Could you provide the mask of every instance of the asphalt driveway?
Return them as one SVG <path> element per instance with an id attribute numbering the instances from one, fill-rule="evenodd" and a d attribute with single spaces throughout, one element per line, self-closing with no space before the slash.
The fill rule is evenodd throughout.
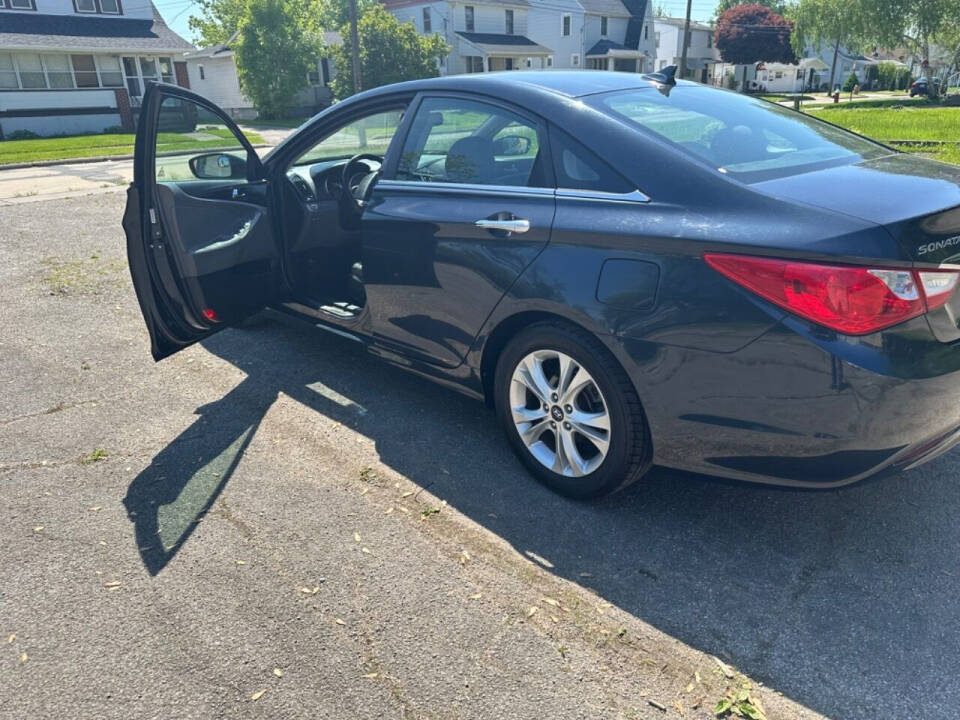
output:
<path id="1" fill-rule="evenodd" d="M 502 440 L 491 413 L 479 404 L 380 363 L 350 341 L 276 321 L 224 333 L 155 366 L 126 271 L 121 227 L 122 193 L 0 207 L 0 641 L 3 645 L 0 717 L 19 718 L 69 714 L 80 717 L 577 718 L 707 717 L 731 682 L 712 655 L 753 677 L 771 718 L 953 718 L 960 703 L 960 522 L 960 453 L 951 453 L 910 474 L 835 491 L 801 492 L 731 484 L 657 469 L 646 483 L 594 504 L 559 499 L 529 480 Z"/>

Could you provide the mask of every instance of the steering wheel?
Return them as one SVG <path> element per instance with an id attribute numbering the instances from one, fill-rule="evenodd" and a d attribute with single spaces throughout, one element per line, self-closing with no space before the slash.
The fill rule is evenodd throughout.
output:
<path id="1" fill-rule="evenodd" d="M 354 156 L 342 167 L 341 202 L 346 212 L 355 218 L 359 218 L 365 206 L 367 196 L 380 171 L 367 172 L 360 180 L 354 182 L 358 166 L 362 160 L 373 160 L 382 165 L 384 157 L 374 154 L 362 153 Z"/>

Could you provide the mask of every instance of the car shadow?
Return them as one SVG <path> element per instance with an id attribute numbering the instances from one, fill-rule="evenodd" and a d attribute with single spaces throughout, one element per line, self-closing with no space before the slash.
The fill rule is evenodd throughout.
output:
<path id="1" fill-rule="evenodd" d="M 352 341 L 272 320 L 258 328 L 224 332 L 203 342 L 206 350 L 248 372 L 246 379 L 222 399 L 199 409 L 196 422 L 167 446 L 131 484 L 126 499 L 145 567 L 154 575 L 172 559 L 228 481 L 263 416 L 280 392 L 374 440 L 381 462 L 430 491 L 560 577 L 588 587 L 623 610 L 694 647 L 719 657 L 824 715 L 851 718 L 886 717 L 893 701 L 916 717 L 939 717 L 957 704 L 960 573 L 958 565 L 960 485 L 954 481 L 955 453 L 911 473 L 838 490 L 803 492 L 725 482 L 657 468 L 639 485 L 594 503 L 577 503 L 558 497 L 532 481 L 512 455 L 491 413 L 481 404 L 377 361 Z"/>

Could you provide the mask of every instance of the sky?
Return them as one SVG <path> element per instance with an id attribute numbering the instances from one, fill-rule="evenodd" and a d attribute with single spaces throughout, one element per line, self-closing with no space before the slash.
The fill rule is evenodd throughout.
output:
<path id="1" fill-rule="evenodd" d="M 190 14 L 197 11 L 195 0 L 154 0 L 161 14 L 169 26 L 176 32 L 187 40 L 194 41 L 188 26 Z M 711 18 L 716 4 L 716 0 L 692 0 L 692 19 L 704 22 Z M 685 13 L 686 0 L 652 0 L 654 7 L 662 5 L 672 17 L 683 17 Z"/>

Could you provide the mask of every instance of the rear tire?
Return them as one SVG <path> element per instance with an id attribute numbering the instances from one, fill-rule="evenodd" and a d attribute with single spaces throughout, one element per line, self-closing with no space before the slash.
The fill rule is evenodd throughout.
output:
<path id="1" fill-rule="evenodd" d="M 514 451 L 534 477 L 559 494 L 576 499 L 596 498 L 625 487 L 640 479 L 649 469 L 651 456 L 648 428 L 639 399 L 628 377 L 617 361 L 597 339 L 582 329 L 562 322 L 543 322 L 524 328 L 508 343 L 499 357 L 494 382 L 494 399 L 497 416 Z"/>

